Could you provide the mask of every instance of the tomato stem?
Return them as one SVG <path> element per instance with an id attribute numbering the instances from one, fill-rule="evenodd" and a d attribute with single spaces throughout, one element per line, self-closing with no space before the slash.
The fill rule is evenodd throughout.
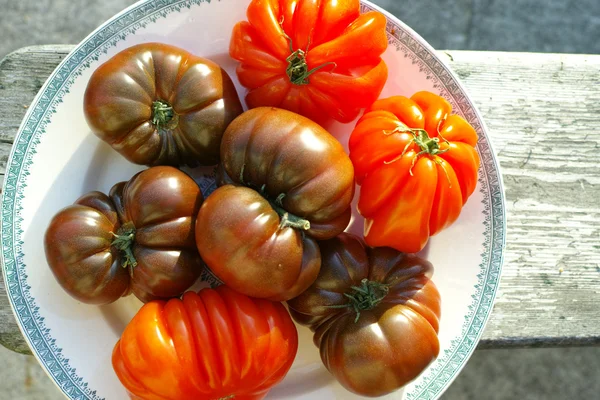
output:
<path id="1" fill-rule="evenodd" d="M 384 135 L 390 135 L 396 133 L 410 133 L 413 137 L 406 145 L 400 155 L 390 161 L 385 161 L 384 164 L 390 164 L 404 157 L 410 147 L 413 143 L 419 146 L 420 150 L 413 159 L 409 171 L 410 175 L 413 176 L 413 168 L 419 158 L 424 155 L 428 155 L 432 156 L 435 163 L 441 166 L 451 187 L 451 182 L 448 173 L 437 156 L 450 150 L 450 146 L 444 149 L 440 149 L 439 138 L 440 136 L 446 143 L 450 143 L 441 134 L 438 127 L 438 137 L 431 138 L 425 129 L 415 128 L 411 128 L 400 122 L 398 122 L 398 126 L 391 131 L 383 131 Z"/>
<path id="2" fill-rule="evenodd" d="M 356 312 L 355 323 L 359 320 L 361 311 L 364 311 L 372 309 L 378 305 L 387 295 L 389 291 L 389 285 L 374 281 L 371 281 L 365 278 L 361 280 L 360 286 L 351 286 L 352 292 L 343 294 L 350 301 L 345 304 L 328 306 L 328 308 L 352 308 Z"/>
<path id="3" fill-rule="evenodd" d="M 280 228 L 290 227 L 293 228 L 305 231 L 310 229 L 310 221 L 307 220 L 294 215 L 287 212 L 284 212 L 282 216 L 277 209 L 276 210 L 281 217 Z"/>
<path id="4" fill-rule="evenodd" d="M 135 228 L 132 223 L 127 223 L 122 226 L 118 229 L 117 233 L 110 232 L 114 238 L 111 244 L 113 246 L 121 252 L 123 256 L 122 263 L 122 268 L 132 268 L 137 266 L 137 261 L 133 252 L 132 247 L 135 242 Z"/>
<path id="5" fill-rule="evenodd" d="M 154 125 L 158 128 L 166 125 L 173 119 L 174 115 L 174 111 L 172 107 L 166 102 L 162 100 L 155 100 L 152 105 L 152 113 L 151 120 Z"/>
<path id="6" fill-rule="evenodd" d="M 310 76 L 321 69 L 330 65 L 334 65 L 330 73 L 338 66 L 335 62 L 327 62 L 309 70 L 306 58 L 310 44 L 310 38 L 305 51 L 301 49 L 294 50 L 293 41 L 284 31 L 283 34 L 288 41 L 291 54 L 286 59 L 287 64 L 286 73 L 290 80 L 290 82 L 296 85 L 308 85 Z M 283 20 L 279 23 L 282 24 Z"/>
<path id="7" fill-rule="evenodd" d="M 280 222 L 280 229 L 287 227 L 290 227 L 304 231 L 309 230 L 310 228 L 310 221 L 307 220 L 295 215 L 288 212 L 284 209 L 282 202 L 286 194 L 282 193 L 273 201 L 267 197 L 266 193 L 262 192 L 263 197 L 265 197 L 275 211 L 277 212 L 281 219 Z"/>
<path id="8" fill-rule="evenodd" d="M 246 182 L 244 178 L 245 164 L 243 164 L 240 171 L 239 179 L 240 183 L 259 192 L 269 203 L 273 209 L 277 212 L 281 219 L 280 222 L 280 229 L 287 227 L 291 227 L 299 230 L 306 231 L 310 229 L 310 221 L 290 213 L 283 208 L 283 200 L 285 197 L 285 193 L 280 193 L 273 201 L 266 191 L 266 184 L 264 184 L 258 189 L 251 182 Z"/>

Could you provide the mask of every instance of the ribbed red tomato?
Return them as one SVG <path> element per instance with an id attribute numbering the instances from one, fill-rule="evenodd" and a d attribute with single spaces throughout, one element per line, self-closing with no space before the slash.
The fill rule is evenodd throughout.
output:
<path id="1" fill-rule="evenodd" d="M 452 105 L 442 97 L 429 92 L 418 92 L 410 98 L 396 96 L 376 101 L 358 122 L 350 138 L 349 147 L 357 181 L 362 187 L 357 210 L 365 217 L 365 241 L 370 246 L 388 246 L 404 252 L 416 252 L 422 249 L 430 237 L 453 223 L 458 217 L 463 206 L 476 187 L 480 160 L 475 148 L 478 138 L 475 129 L 460 116 L 452 113 Z"/>
<path id="2" fill-rule="evenodd" d="M 360 111 L 377 99 L 387 79 L 387 67 L 381 56 L 388 44 L 385 28 L 387 19 L 380 13 L 373 11 L 360 15 L 359 0 L 253 0 L 247 10 L 248 21 L 239 22 L 234 28 L 230 45 L 230 56 L 241 62 L 236 71 L 241 84 L 249 89 L 245 100 L 250 108 L 261 106 L 274 106 L 296 112 L 318 122 L 331 118 L 347 123 L 357 117 Z"/>
<path id="3" fill-rule="evenodd" d="M 296 328 L 282 304 L 248 297 L 222 286 L 215 289 L 204 289 L 197 293 L 187 291 L 181 299 L 172 299 L 168 301 L 155 301 L 145 304 L 128 325 L 113 350 L 112 362 L 114 370 L 132 398 L 146 400 L 215 400 L 219 399 L 256 400 L 264 398 L 271 388 L 282 380 L 289 370 L 297 352 L 298 341 Z"/>

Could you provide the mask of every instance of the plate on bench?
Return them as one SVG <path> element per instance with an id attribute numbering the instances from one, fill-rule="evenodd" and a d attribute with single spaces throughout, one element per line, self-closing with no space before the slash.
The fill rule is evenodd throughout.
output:
<path id="1" fill-rule="evenodd" d="M 234 24 L 244 18 L 248 0 L 202 0 L 141 1 L 109 20 L 78 45 L 63 61 L 48 79 L 29 108 L 16 137 L 7 166 L 2 195 L 2 261 L 7 292 L 19 326 L 34 355 L 65 396 L 71 399 L 123 399 L 127 395 L 110 366 L 111 350 L 127 323 L 141 305 L 132 295 L 108 306 L 96 307 L 78 303 L 62 291 L 49 269 L 44 256 L 43 235 L 52 215 L 87 191 L 96 190 L 106 191 L 116 182 L 125 180 L 144 167 L 131 164 L 92 134 L 83 116 L 83 94 L 91 74 L 99 65 L 118 52 L 135 44 L 154 41 L 172 44 L 221 64 L 232 77 L 242 98 L 245 92 L 235 77 L 235 63 L 228 55 L 229 38 Z M 384 57 L 390 72 L 382 97 L 398 94 L 409 96 L 420 90 L 429 90 L 444 96 L 458 113 L 474 126 L 479 136 L 477 150 L 481 158 L 478 186 L 455 224 L 432 238 L 426 252 L 435 269 L 434 280 L 442 295 L 442 315 L 439 335 L 441 347 L 439 357 L 413 382 L 386 399 L 438 399 L 464 366 L 475 348 L 490 314 L 500 278 L 505 237 L 505 217 L 504 196 L 500 173 L 482 118 L 457 78 L 424 40 L 399 20 L 365 0 L 361 11 L 378 10 L 386 14 L 389 45 Z M 286 379 L 269 394 L 268 399 L 357 399 L 333 380 L 322 365 L 308 329 L 299 326 L 300 348 L 296 361 Z M 354 124 L 335 124 L 330 130 L 344 145 Z"/>

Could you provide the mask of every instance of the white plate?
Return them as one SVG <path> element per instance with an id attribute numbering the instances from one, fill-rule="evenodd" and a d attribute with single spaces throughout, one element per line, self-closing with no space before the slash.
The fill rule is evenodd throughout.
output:
<path id="1" fill-rule="evenodd" d="M 157 41 L 176 45 L 220 63 L 233 78 L 243 98 L 244 91 L 235 78 L 235 62 L 228 57 L 228 44 L 233 25 L 244 18 L 248 0 L 205 1 L 201 0 L 139 2 L 108 21 L 77 46 L 52 74 L 33 102 L 18 132 L 7 167 L 2 196 L 2 259 L 8 295 L 19 325 L 33 352 L 49 375 L 67 397 L 74 399 L 124 399 L 126 395 L 111 367 L 110 356 L 114 343 L 140 304 L 133 296 L 102 308 L 78 303 L 62 291 L 48 268 L 43 251 L 43 236 L 51 216 L 89 190 L 107 191 L 114 182 L 127 179 L 142 167 L 130 164 L 91 133 L 85 121 L 82 107 L 84 90 L 93 70 L 120 50 L 142 42 Z M 462 369 L 475 348 L 491 311 L 500 276 L 505 235 L 505 212 L 501 177 L 482 119 L 457 79 L 422 38 L 391 15 L 385 12 L 390 46 L 384 55 L 391 75 L 381 96 L 400 94 L 409 96 L 421 89 L 439 93 L 451 102 L 455 110 L 474 126 L 479 136 L 477 148 L 482 160 L 478 186 L 455 225 L 431 239 L 426 255 L 436 268 L 434 279 L 442 295 L 442 316 L 440 329 L 441 351 L 439 357 L 416 380 L 388 398 L 401 399 L 437 399 Z M 348 399 L 357 398 L 344 390 L 331 378 L 322 365 L 308 329 L 300 327 L 300 351 L 291 371 L 284 381 L 269 394 L 269 399 Z M 330 130 L 344 143 L 354 124 L 337 124 Z M 362 10 L 380 9 L 365 1 Z M 362 223 L 356 218 L 355 229 Z"/>

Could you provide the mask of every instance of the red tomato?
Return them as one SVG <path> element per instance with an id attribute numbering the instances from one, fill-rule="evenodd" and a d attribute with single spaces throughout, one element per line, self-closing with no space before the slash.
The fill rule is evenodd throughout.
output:
<path id="1" fill-rule="evenodd" d="M 387 79 L 387 67 L 381 57 L 388 44 L 385 30 L 386 18 L 378 12 L 359 13 L 359 0 L 253 0 L 247 10 L 248 21 L 239 22 L 234 28 L 230 45 L 230 56 L 241 62 L 237 69 L 237 74 L 241 84 L 249 89 L 246 98 L 247 107 L 272 106 L 290 110 L 320 122 L 330 117 L 346 123 L 357 117 L 360 111 L 377 99 Z"/>
<path id="2" fill-rule="evenodd" d="M 353 163 L 357 182 L 362 186 L 357 210 L 365 217 L 365 240 L 370 247 L 388 246 L 404 252 L 418 252 L 425 246 L 430 236 L 451 225 L 458 217 L 464 204 L 475 189 L 480 161 L 475 149 L 477 134 L 472 126 L 461 117 L 452 113 L 452 107 L 444 98 L 429 92 L 418 92 L 410 98 L 396 96 L 376 101 L 358 122 L 350 138 L 350 157 Z"/>
<path id="3" fill-rule="evenodd" d="M 289 370 L 297 352 L 298 341 L 296 328 L 282 304 L 248 297 L 222 286 L 217 288 L 185 293 L 182 299 L 172 299 L 168 301 L 153 301 L 144 305 L 128 325 L 113 350 L 112 363 L 117 375 L 133 399 L 152 400 L 212 399 L 256 400 L 264 398 L 270 389 L 284 378 Z"/>

